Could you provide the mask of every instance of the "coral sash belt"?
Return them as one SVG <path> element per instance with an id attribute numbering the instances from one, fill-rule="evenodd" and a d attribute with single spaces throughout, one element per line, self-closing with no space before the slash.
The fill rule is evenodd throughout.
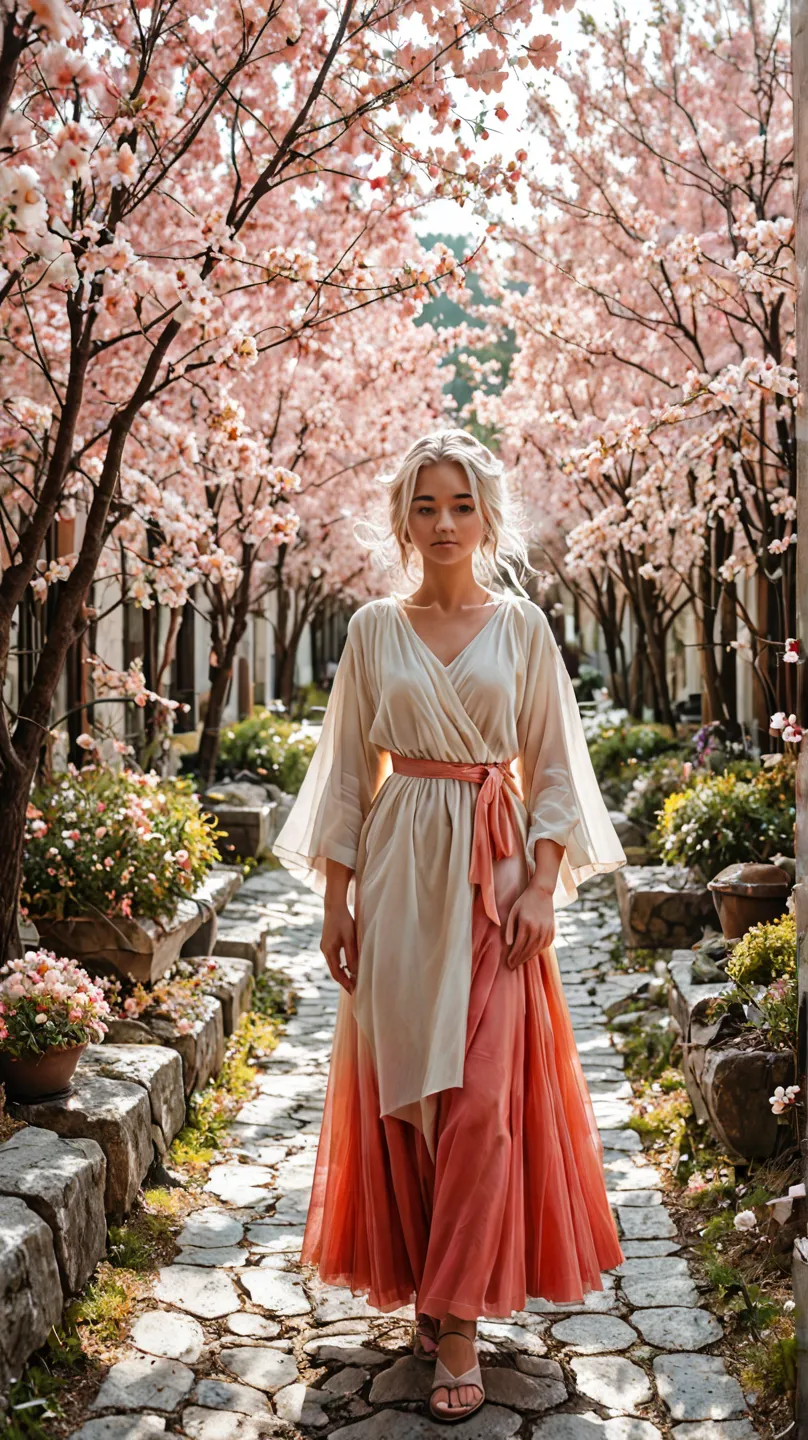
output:
<path id="1" fill-rule="evenodd" d="M 509 767 L 511 762 L 471 763 L 437 761 L 407 757 L 391 752 L 392 772 L 412 777 L 466 780 L 480 785 L 475 808 L 470 867 L 468 877 L 470 882 L 479 885 L 486 914 L 497 925 L 501 924 L 496 905 L 493 868 L 493 861 L 514 854 L 516 835 L 512 805 L 508 793 L 519 794 L 517 783 Z"/>

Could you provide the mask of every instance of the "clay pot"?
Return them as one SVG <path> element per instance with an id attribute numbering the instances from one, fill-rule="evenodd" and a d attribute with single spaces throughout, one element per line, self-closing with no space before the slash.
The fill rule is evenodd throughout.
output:
<path id="1" fill-rule="evenodd" d="M 740 940 L 753 925 L 776 920 L 786 913 L 787 901 L 791 888 L 791 881 L 786 871 L 774 864 L 740 863 L 736 862 L 724 869 L 708 883 L 719 919 L 724 937 L 729 940 Z"/>
<path id="2" fill-rule="evenodd" d="M 67 1091 L 86 1044 L 76 1046 L 50 1049 L 43 1055 L 29 1055 L 18 1058 L 0 1050 L 0 1081 L 5 1085 L 7 1099 L 27 1103 L 36 1102 L 57 1096 Z"/>

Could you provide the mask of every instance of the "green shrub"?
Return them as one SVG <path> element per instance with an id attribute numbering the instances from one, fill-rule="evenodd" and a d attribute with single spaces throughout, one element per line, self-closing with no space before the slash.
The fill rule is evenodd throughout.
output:
<path id="1" fill-rule="evenodd" d="M 783 976 L 796 975 L 796 923 L 793 916 L 788 914 L 775 921 L 758 924 L 752 927 L 735 947 L 726 967 L 727 973 L 732 980 L 745 984 L 767 984 Z"/>
<path id="2" fill-rule="evenodd" d="M 730 863 L 747 860 L 766 861 L 777 852 L 792 853 L 794 844 L 795 800 L 795 765 L 789 757 L 782 757 L 775 765 L 761 770 L 749 779 L 735 773 L 699 778 L 691 788 L 672 794 L 666 799 L 658 824 L 659 850 L 664 861 L 689 866 L 708 879 Z"/>
<path id="3" fill-rule="evenodd" d="M 654 841 L 655 829 L 659 815 L 668 796 L 681 791 L 693 783 L 693 777 L 684 771 L 684 762 L 680 756 L 666 753 L 637 768 L 630 788 L 623 802 L 623 808 L 627 816 Z"/>
<path id="4" fill-rule="evenodd" d="M 268 709 L 258 708 L 248 717 L 227 727 L 222 733 L 219 757 L 219 769 L 222 776 L 245 769 L 265 778 L 289 793 L 298 793 L 316 746 L 316 737 L 297 723 Z"/>
<path id="5" fill-rule="evenodd" d="M 172 918 L 181 899 L 192 894 L 219 855 L 216 846 L 216 821 L 204 814 L 188 780 L 164 778 L 92 765 L 78 771 L 73 767 L 36 793 L 28 807 L 21 902 L 31 916 L 63 918 L 88 914 L 160 919 Z"/>
<path id="6" fill-rule="evenodd" d="M 626 723 L 603 729 L 590 746 L 590 753 L 594 769 L 599 780 L 622 779 L 627 767 L 648 761 L 659 755 L 677 749 L 677 741 L 670 727 L 654 723 L 631 724 Z"/>

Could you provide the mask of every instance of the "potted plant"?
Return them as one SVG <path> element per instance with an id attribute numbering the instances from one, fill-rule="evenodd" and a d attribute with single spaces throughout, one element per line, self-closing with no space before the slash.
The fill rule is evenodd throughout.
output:
<path id="1" fill-rule="evenodd" d="M 204 917 L 192 896 L 216 859 L 216 821 L 203 812 L 189 782 L 91 764 L 78 771 L 74 767 L 34 794 L 28 809 L 21 909 L 35 921 L 44 945 L 73 954 L 93 972 L 126 974 L 146 982 L 154 981 L 175 962 L 186 939 L 198 928 Z"/>
<path id="2" fill-rule="evenodd" d="M 110 1010 L 102 989 L 74 960 L 58 957 L 47 950 L 37 950 L 6 963 L 0 970 L 0 1076 L 9 1098 L 28 1102 L 50 1098 L 67 1090 L 79 1060 L 88 1043 L 101 1041 L 107 1029 L 105 1019 Z"/>

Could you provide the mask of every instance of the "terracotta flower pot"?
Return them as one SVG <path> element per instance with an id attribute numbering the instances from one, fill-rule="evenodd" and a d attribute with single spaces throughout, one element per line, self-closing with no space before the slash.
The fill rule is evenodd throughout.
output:
<path id="1" fill-rule="evenodd" d="M 789 875 L 776 864 L 735 863 L 725 868 L 708 883 L 719 919 L 724 937 L 729 940 L 740 940 L 753 925 L 774 921 L 786 913 L 787 901 L 791 886 Z"/>
<path id="2" fill-rule="evenodd" d="M 0 1050 L 0 1080 L 4 1085 L 8 1099 L 28 1103 L 40 1101 L 61 1094 L 67 1090 L 80 1058 L 86 1047 L 86 1043 L 77 1046 L 50 1049 L 43 1055 L 29 1055 L 18 1058 Z"/>

